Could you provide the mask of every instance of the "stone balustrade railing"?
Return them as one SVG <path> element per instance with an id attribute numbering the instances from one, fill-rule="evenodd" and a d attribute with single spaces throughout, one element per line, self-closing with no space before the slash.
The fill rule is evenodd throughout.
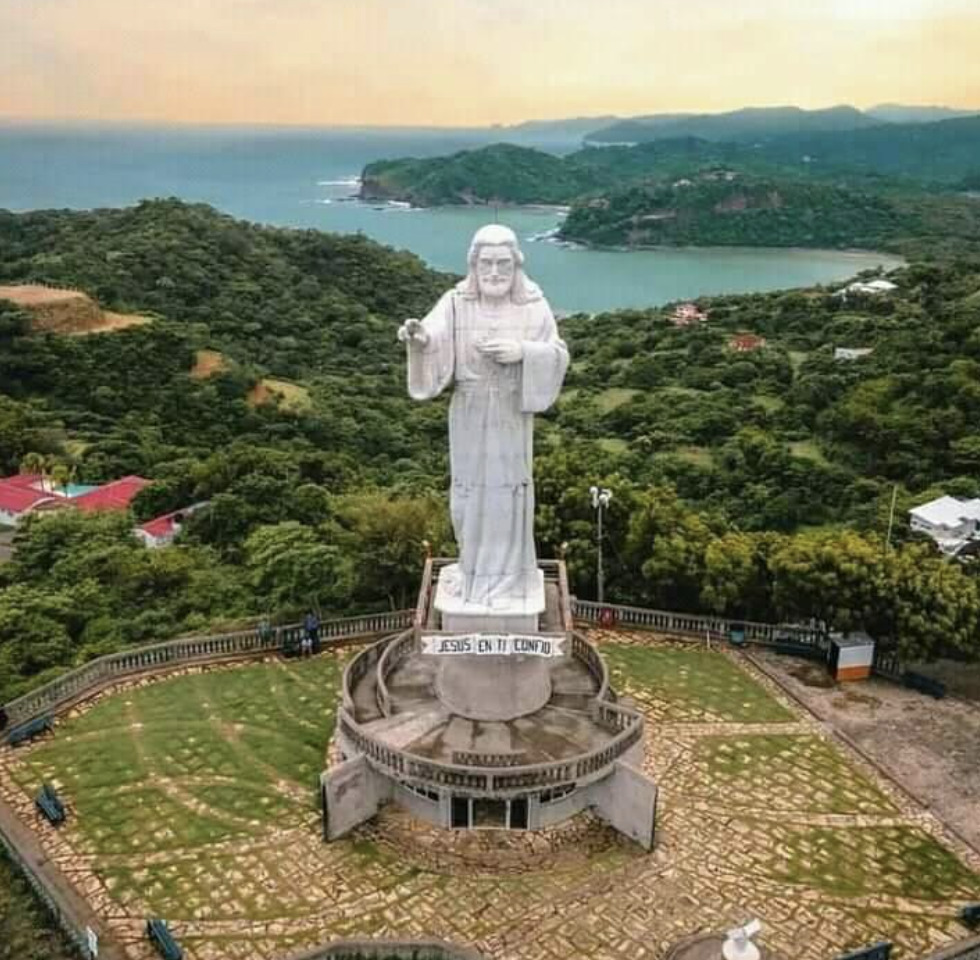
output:
<path id="1" fill-rule="evenodd" d="M 572 782 L 582 783 L 597 778 L 641 739 L 643 731 L 643 717 L 635 711 L 603 699 L 596 702 L 596 721 L 614 734 L 611 740 L 594 750 L 566 760 L 528 765 L 483 758 L 477 763 L 445 763 L 426 759 L 395 747 L 368 733 L 355 719 L 353 692 L 358 682 L 372 669 L 377 670 L 379 706 L 386 707 L 385 670 L 391 671 L 412 649 L 415 631 L 407 630 L 398 636 L 380 641 L 358 655 L 346 668 L 343 680 L 343 705 L 339 713 L 339 730 L 349 750 L 364 754 L 369 762 L 395 777 L 419 783 L 464 789 L 495 795 Z M 597 678 L 600 688 L 609 696 L 608 678 L 601 657 L 584 638 L 573 636 L 572 651 Z"/>
<path id="2" fill-rule="evenodd" d="M 594 780 L 607 773 L 612 764 L 626 753 L 643 737 L 643 718 L 638 713 L 610 705 L 606 705 L 630 717 L 630 723 L 609 742 L 591 751 L 565 760 L 497 769 L 493 767 L 445 763 L 423 758 L 392 746 L 370 735 L 343 708 L 339 712 L 339 727 L 342 738 L 349 750 L 363 754 L 370 763 L 396 779 L 413 781 L 421 785 L 431 785 L 461 789 L 494 796 L 575 782 L 580 785 Z"/>
<path id="3" fill-rule="evenodd" d="M 803 645 L 822 647 L 827 643 L 826 633 L 818 629 L 792 624 L 781 624 L 736 620 L 709 615 L 694 614 L 621 605 L 605 604 L 576 599 L 572 603 L 572 612 L 576 619 L 600 625 L 609 610 L 617 624 L 638 627 L 676 636 L 726 638 L 739 631 L 746 641 L 767 644 L 788 640 Z"/>
<path id="4" fill-rule="evenodd" d="M 126 677 L 187 664 L 249 657 L 273 652 L 288 642 L 298 640 L 304 631 L 300 623 L 274 628 L 270 636 L 262 636 L 257 628 L 219 635 L 183 638 L 145 646 L 136 647 L 100 657 L 45 684 L 4 705 L 3 709 L 12 727 L 45 713 L 55 712 L 101 688 Z M 401 630 L 411 626 L 413 610 L 326 620 L 320 626 L 320 641 L 328 643 Z"/>
<path id="5" fill-rule="evenodd" d="M 605 662 L 594 647 L 578 634 L 573 634 L 571 639 L 572 649 L 572 655 L 584 665 L 595 680 L 597 687 L 596 699 L 601 702 L 608 700 L 613 697 L 609 682 L 608 671 Z"/>
<path id="6" fill-rule="evenodd" d="M 414 630 L 409 630 L 386 642 L 378 660 L 377 671 L 377 698 L 379 706 L 386 717 L 391 715 L 391 699 L 387 685 L 388 678 L 411 653 L 415 645 L 415 634 Z"/>

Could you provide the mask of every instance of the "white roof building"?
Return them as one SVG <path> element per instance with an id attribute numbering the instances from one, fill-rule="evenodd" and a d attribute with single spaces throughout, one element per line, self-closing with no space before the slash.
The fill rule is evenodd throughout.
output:
<path id="1" fill-rule="evenodd" d="M 853 348 L 839 347 L 834 349 L 834 360 L 855 360 L 869 355 L 873 352 L 873 348 Z"/>
<path id="2" fill-rule="evenodd" d="M 857 281 L 853 282 L 846 287 L 833 294 L 837 297 L 845 298 L 850 294 L 860 294 L 879 295 L 892 292 L 898 288 L 897 284 L 884 279 L 876 279 L 869 281 Z"/>
<path id="3" fill-rule="evenodd" d="M 936 542 L 944 553 L 954 554 L 967 542 L 977 538 L 980 533 L 980 499 L 963 500 L 950 496 L 943 496 L 910 510 L 910 525 L 913 530 L 927 534 Z"/>

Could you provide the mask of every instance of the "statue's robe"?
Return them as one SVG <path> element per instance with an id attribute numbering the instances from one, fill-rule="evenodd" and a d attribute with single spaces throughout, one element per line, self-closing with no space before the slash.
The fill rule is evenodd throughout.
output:
<path id="1" fill-rule="evenodd" d="M 432 399 L 453 383 L 449 420 L 451 471 L 451 513 L 463 582 L 460 586 L 465 601 L 498 610 L 513 606 L 527 595 L 539 577 L 534 543 L 533 414 L 548 409 L 558 396 L 568 363 L 568 351 L 558 334 L 551 308 L 536 286 L 525 280 L 528 303 L 508 303 L 501 313 L 482 308 L 478 297 L 466 294 L 465 282 L 445 294 L 422 322 L 429 339 L 425 346 L 408 345 L 408 390 L 412 399 Z M 522 361 L 504 365 L 480 353 L 475 344 L 486 339 L 512 339 L 522 343 Z"/>

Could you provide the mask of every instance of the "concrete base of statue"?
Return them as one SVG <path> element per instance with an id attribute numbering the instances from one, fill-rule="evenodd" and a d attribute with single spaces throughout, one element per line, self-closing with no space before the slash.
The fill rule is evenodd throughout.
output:
<path id="1" fill-rule="evenodd" d="M 462 597 L 460 587 L 462 576 L 458 564 L 451 564 L 441 569 L 436 587 L 434 606 L 440 617 L 440 630 L 447 632 L 472 633 L 537 633 L 539 629 L 539 620 L 546 608 L 544 576 L 540 568 L 534 571 L 528 589 L 522 597 L 514 597 L 492 607 L 467 601 Z"/>
<path id="2" fill-rule="evenodd" d="M 547 704 L 552 694 L 550 663 L 546 659 L 530 656 L 453 656 L 445 658 L 438 670 L 434 686 L 435 694 L 442 705 L 451 714 L 475 721 L 494 722 L 506 722 L 535 713 Z"/>

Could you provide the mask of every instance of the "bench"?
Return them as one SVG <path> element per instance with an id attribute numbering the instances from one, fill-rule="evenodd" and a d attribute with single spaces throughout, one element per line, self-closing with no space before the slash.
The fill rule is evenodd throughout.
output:
<path id="1" fill-rule="evenodd" d="M 41 733 L 53 729 L 53 719 L 51 714 L 44 714 L 11 729 L 7 735 L 7 742 L 13 746 L 32 739 Z"/>
<path id="2" fill-rule="evenodd" d="M 892 948 L 892 943 L 888 941 L 881 941 L 866 947 L 861 948 L 838 956 L 836 960 L 889 960 L 890 955 Z"/>
<path id="3" fill-rule="evenodd" d="M 794 656 L 820 662 L 827 662 L 827 651 L 816 644 L 810 644 L 797 641 L 787 637 L 777 637 L 772 647 L 775 653 L 782 655 Z"/>
<path id="4" fill-rule="evenodd" d="M 66 811 L 63 803 L 52 786 L 45 782 L 35 799 L 35 805 L 43 816 L 54 825 L 62 824 L 66 818 Z"/>
<path id="5" fill-rule="evenodd" d="M 166 960 L 183 960 L 183 953 L 164 920 L 157 918 L 149 918 L 146 924 L 146 934 L 160 955 Z"/>
<path id="6" fill-rule="evenodd" d="M 980 927 L 980 903 L 972 903 L 964 906 L 959 912 L 958 917 L 961 922 L 970 929 L 974 930 Z"/>
<path id="7" fill-rule="evenodd" d="M 944 683 L 922 674 L 910 671 L 906 671 L 902 677 L 902 682 L 904 686 L 927 694 L 937 699 L 942 699 L 946 693 L 946 687 Z"/>

